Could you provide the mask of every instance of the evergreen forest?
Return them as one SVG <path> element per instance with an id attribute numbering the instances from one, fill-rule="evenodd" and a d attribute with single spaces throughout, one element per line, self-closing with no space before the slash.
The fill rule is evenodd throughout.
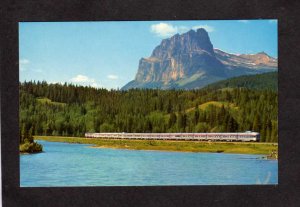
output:
<path id="1" fill-rule="evenodd" d="M 30 135 L 65 136 L 83 137 L 85 132 L 241 132 L 250 130 L 261 133 L 261 142 L 278 142 L 278 94 L 277 89 L 266 87 L 259 88 L 234 86 L 234 84 L 221 84 L 222 87 L 207 87 L 202 89 L 186 90 L 132 89 L 127 91 L 100 89 L 69 84 L 49 84 L 44 81 L 32 81 L 20 83 L 20 124 L 20 142 L 24 140 L 24 135 L 30 133 Z M 269 81 L 261 80 L 270 86 Z"/>

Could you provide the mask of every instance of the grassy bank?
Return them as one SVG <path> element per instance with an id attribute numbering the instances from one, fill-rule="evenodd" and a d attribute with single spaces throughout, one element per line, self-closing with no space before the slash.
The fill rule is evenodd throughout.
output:
<path id="1" fill-rule="evenodd" d="M 278 145 L 274 143 L 244 143 L 240 142 L 238 143 L 216 142 L 211 142 L 177 141 L 169 141 L 147 140 L 108 140 L 88 138 L 67 137 L 45 136 L 35 136 L 35 139 L 40 140 L 50 141 L 57 142 L 78 143 L 83 144 L 92 144 L 96 146 L 94 147 L 111 148 L 129 149 L 138 150 L 155 150 L 172 151 L 195 152 L 219 152 L 226 153 L 249 154 L 260 154 L 269 155 L 273 151 L 278 151 Z"/>

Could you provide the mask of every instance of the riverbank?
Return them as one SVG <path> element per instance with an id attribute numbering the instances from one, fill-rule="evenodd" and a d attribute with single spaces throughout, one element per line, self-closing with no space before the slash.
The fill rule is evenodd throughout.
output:
<path id="1" fill-rule="evenodd" d="M 269 155 L 271 152 L 278 151 L 278 147 L 277 143 L 254 143 L 232 142 L 211 142 L 189 141 L 170 141 L 148 140 L 115 140 L 88 138 L 69 137 L 47 136 L 35 136 L 35 140 L 40 140 L 56 142 L 78 143 L 81 144 L 90 144 L 95 145 L 92 147 L 107 148 L 127 149 L 136 150 L 152 150 L 171 151 L 194 152 L 204 152 L 225 153 L 248 154 L 256 154 Z"/>

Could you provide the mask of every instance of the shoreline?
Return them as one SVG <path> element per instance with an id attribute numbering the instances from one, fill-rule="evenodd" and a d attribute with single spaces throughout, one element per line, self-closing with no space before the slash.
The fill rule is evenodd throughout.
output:
<path id="1" fill-rule="evenodd" d="M 237 154 L 246 155 L 244 154 L 253 155 L 257 155 L 262 157 L 259 159 L 263 159 L 267 158 L 267 154 L 254 154 L 244 153 L 226 152 L 220 152 L 202 151 L 187 151 L 169 150 L 164 150 L 146 149 L 138 149 L 126 148 L 121 148 L 109 146 L 100 146 L 94 145 L 96 146 L 90 146 L 87 148 L 102 149 L 111 149 L 128 150 L 135 150 L 139 151 L 140 150 L 147 151 L 151 151 L 168 152 L 172 152 L 189 153 L 210 153 L 227 154 Z"/>
<path id="2" fill-rule="evenodd" d="M 241 142 L 214 142 L 192 141 L 178 141 L 144 140 L 126 140 L 118 139 L 120 140 L 100 139 L 93 138 L 71 137 L 47 136 L 35 136 L 35 140 L 39 140 L 57 142 L 73 143 L 84 144 L 92 144 L 91 148 L 108 148 L 115 149 L 138 150 L 165 151 L 180 152 L 191 152 L 198 153 L 196 152 L 218 153 L 241 154 L 254 154 L 261 155 L 267 157 L 270 153 L 275 151 L 278 152 L 278 143 L 257 143 L 253 142 L 249 143 Z"/>

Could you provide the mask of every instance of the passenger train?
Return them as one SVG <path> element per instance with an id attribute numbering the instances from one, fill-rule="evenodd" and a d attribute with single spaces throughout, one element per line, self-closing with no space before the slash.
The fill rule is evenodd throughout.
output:
<path id="1" fill-rule="evenodd" d="M 136 140 L 140 139 L 145 140 L 177 140 L 200 141 L 226 141 L 230 142 L 231 141 L 254 142 L 258 142 L 260 139 L 260 134 L 256 132 L 246 131 L 247 132 L 233 133 L 124 133 L 126 132 L 120 133 L 85 133 L 85 137 L 87 138 L 91 138 L 114 139 L 127 139 Z"/>

